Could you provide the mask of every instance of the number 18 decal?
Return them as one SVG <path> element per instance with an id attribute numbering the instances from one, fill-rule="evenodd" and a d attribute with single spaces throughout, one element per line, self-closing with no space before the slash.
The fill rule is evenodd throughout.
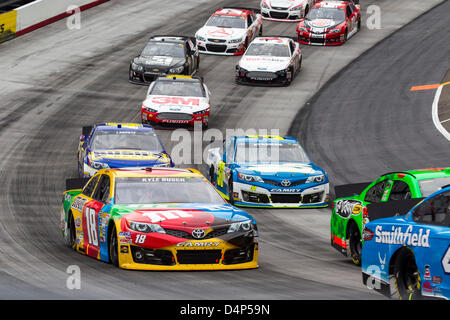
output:
<path id="1" fill-rule="evenodd" d="M 98 246 L 97 228 L 96 223 L 96 213 L 94 209 L 93 208 L 85 207 L 85 218 L 88 236 L 88 241 L 90 245 Z"/>

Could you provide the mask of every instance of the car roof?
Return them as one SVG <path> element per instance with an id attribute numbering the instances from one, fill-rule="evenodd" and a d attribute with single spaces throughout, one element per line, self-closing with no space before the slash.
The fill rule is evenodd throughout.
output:
<path id="1" fill-rule="evenodd" d="M 257 37 L 251 42 L 258 43 L 274 43 L 289 44 L 291 38 L 283 37 L 279 37 L 263 36 L 261 37 Z"/>
<path id="2" fill-rule="evenodd" d="M 286 137 L 274 135 L 248 135 L 246 136 L 236 136 L 236 142 L 250 142 L 254 143 L 258 142 L 267 143 L 298 143 L 298 142 L 295 138 L 291 137 Z"/>
<path id="3" fill-rule="evenodd" d="M 122 168 L 118 169 L 104 169 L 101 171 L 111 173 L 114 177 L 118 178 L 123 177 L 123 178 L 130 177 L 196 177 L 205 178 L 197 171 L 192 169 L 172 168 Z"/>
<path id="4" fill-rule="evenodd" d="M 105 131 L 131 131 L 129 130 L 138 131 L 154 131 L 153 127 L 152 127 L 148 125 L 135 123 L 118 123 L 111 122 L 107 123 L 100 123 L 95 125 L 96 130 Z"/>
<path id="5" fill-rule="evenodd" d="M 253 12 L 245 9 L 226 8 L 222 8 L 218 10 L 212 15 L 220 15 L 235 16 L 246 17 Z"/>

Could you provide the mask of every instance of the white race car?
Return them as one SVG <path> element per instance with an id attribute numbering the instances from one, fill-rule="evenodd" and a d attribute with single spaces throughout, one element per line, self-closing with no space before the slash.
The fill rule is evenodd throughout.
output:
<path id="1" fill-rule="evenodd" d="M 298 43 L 290 38 L 278 37 L 257 37 L 250 45 L 236 67 L 236 74 L 235 78 L 237 83 L 246 84 L 286 85 L 290 85 L 295 75 L 300 71 L 302 60 L 302 54 Z"/>
<path id="2" fill-rule="evenodd" d="M 261 7 L 261 12 L 263 19 L 269 20 L 280 21 L 299 21 L 306 16 L 309 11 L 318 0 L 262 0 L 260 5 Z"/>
<path id="3" fill-rule="evenodd" d="M 151 84 L 148 90 L 146 99 L 142 102 L 141 113 L 142 124 L 146 124 L 166 126 L 184 126 L 193 127 L 196 121 L 201 123 L 203 129 L 207 129 L 210 112 L 210 97 L 211 93 L 203 82 L 202 78 L 188 76 L 172 75 L 174 76 L 159 77 Z"/>
<path id="4" fill-rule="evenodd" d="M 195 35 L 197 42 L 199 51 L 203 53 L 225 55 L 238 55 L 243 54 L 251 41 L 257 36 L 262 34 L 262 16 L 258 13 L 259 9 L 236 8 L 223 8 L 216 11 L 208 20 L 203 27 L 198 30 Z"/>

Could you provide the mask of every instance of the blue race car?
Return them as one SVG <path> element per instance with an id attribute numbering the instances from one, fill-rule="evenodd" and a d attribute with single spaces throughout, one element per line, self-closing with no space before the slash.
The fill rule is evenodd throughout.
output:
<path id="1" fill-rule="evenodd" d="M 208 151 L 207 163 L 210 179 L 224 198 L 234 205 L 253 207 L 310 207 L 328 207 L 329 186 L 327 174 L 324 170 L 313 164 L 303 149 L 293 137 L 269 136 L 232 136 L 225 140 L 222 148 L 213 148 Z"/>
<path id="2" fill-rule="evenodd" d="M 364 239 L 364 245 L 362 251 L 362 267 L 363 283 L 369 287 L 378 291 L 387 296 L 402 299 L 419 299 L 423 297 L 428 297 L 448 299 L 450 295 L 450 188 L 448 186 L 433 194 L 412 208 L 406 215 L 380 219 L 371 222 L 366 225 L 363 233 Z"/>
<path id="3" fill-rule="evenodd" d="M 173 167 L 174 163 L 164 148 L 154 129 L 148 125 L 129 123 L 101 123 L 93 126 L 83 127 L 83 132 L 80 138 L 78 150 L 78 169 L 80 177 L 92 177 L 98 170 L 109 168 L 138 167 Z"/>

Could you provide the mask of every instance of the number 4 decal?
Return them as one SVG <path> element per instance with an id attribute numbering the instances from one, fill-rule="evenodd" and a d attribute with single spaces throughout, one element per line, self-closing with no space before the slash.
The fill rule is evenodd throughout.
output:
<path id="1" fill-rule="evenodd" d="M 450 274 L 450 246 L 449 246 L 441 262 L 442 262 L 442 265 L 445 272 L 446 273 Z"/>

